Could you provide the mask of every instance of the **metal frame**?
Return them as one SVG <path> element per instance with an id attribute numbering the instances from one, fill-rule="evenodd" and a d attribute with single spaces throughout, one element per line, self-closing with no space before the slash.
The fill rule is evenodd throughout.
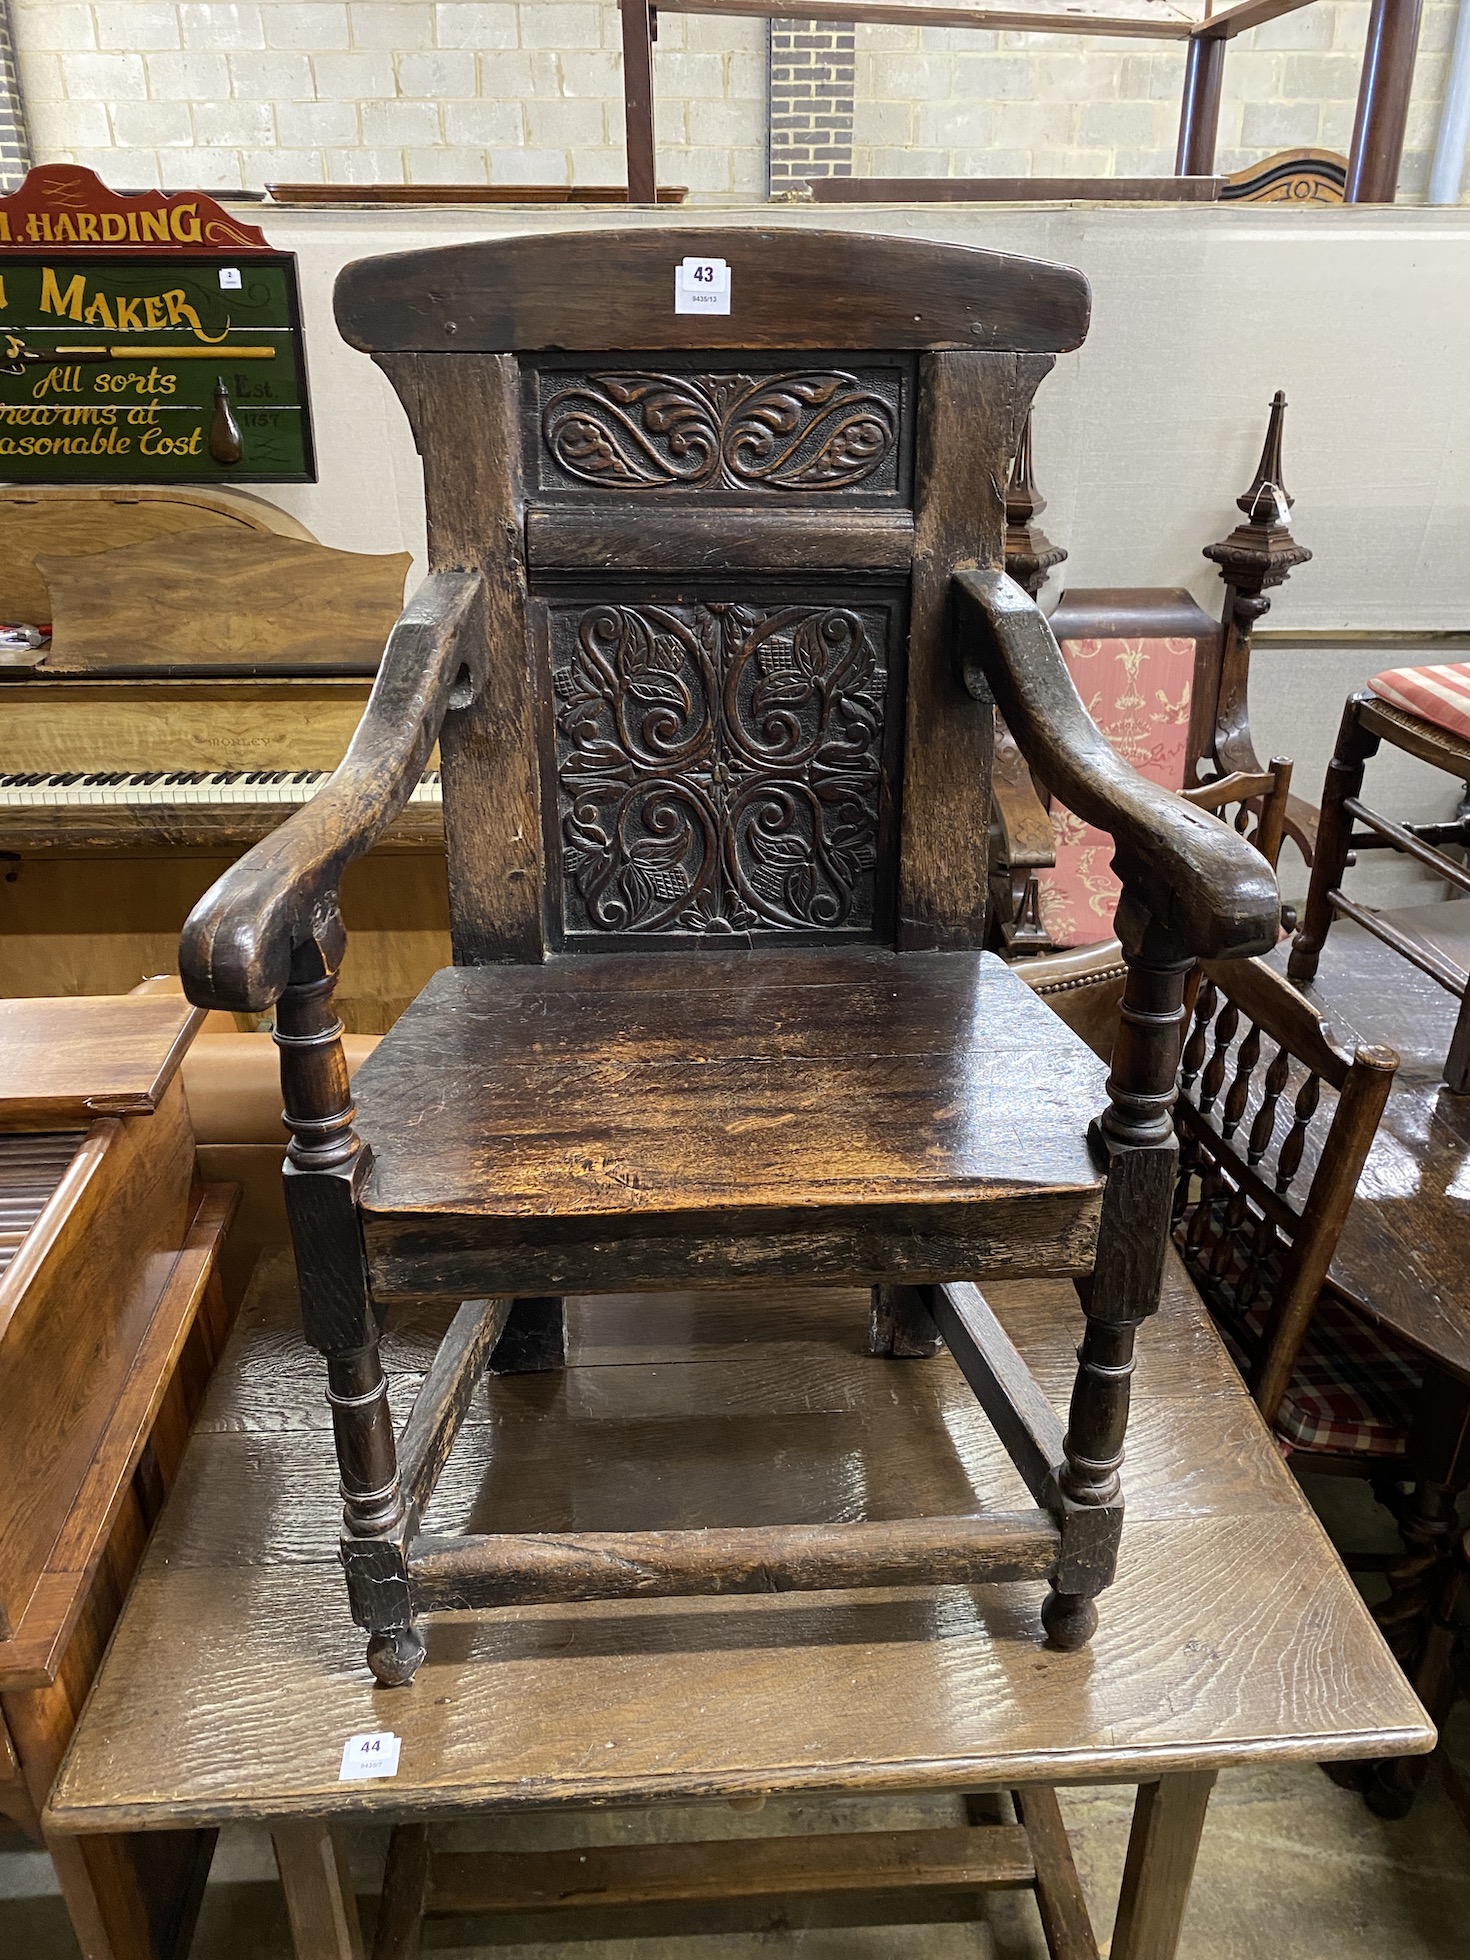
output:
<path id="1" fill-rule="evenodd" d="M 1228 0 L 1212 9 L 1210 0 L 1031 0 L 1030 6 L 1010 7 L 940 0 L 802 0 L 802 16 L 864 23 L 939 26 L 1188 41 L 1174 179 L 1213 177 L 1226 42 L 1243 31 L 1313 3 L 1309 0 Z M 1373 0 L 1362 69 L 1345 196 L 1347 203 L 1394 202 L 1418 41 L 1422 0 Z M 657 202 L 652 57 L 659 7 L 648 0 L 621 0 L 629 203 Z M 664 12 L 786 19 L 793 0 L 658 0 Z M 1032 195 L 1044 198 L 1053 179 L 1028 180 Z M 1096 196 L 1116 197 L 1114 180 L 1098 178 Z M 1158 179 L 1158 197 L 1171 197 L 1170 179 Z M 1068 181 L 1063 195 L 1077 196 L 1077 179 Z"/>

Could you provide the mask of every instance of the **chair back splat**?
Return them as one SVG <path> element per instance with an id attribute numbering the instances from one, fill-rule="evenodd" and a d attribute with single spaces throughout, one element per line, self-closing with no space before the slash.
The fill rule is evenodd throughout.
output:
<path id="1" fill-rule="evenodd" d="M 1314 1005 L 1261 960 L 1204 966 L 1198 978 L 1175 1112 L 1181 1147 L 1174 1234 L 1188 1266 L 1249 1374 L 1253 1394 L 1268 1421 L 1278 1415 L 1391 1087 L 1399 1057 L 1380 1047 L 1344 1048 Z"/>
<path id="2" fill-rule="evenodd" d="M 1002 563 L 1005 476 L 1038 381 L 1087 328 L 1087 284 L 1069 270 L 917 241 L 802 231 L 633 232 L 521 238 L 360 263 L 341 275 L 336 306 L 345 337 L 374 356 L 399 391 L 423 456 L 432 567 L 482 570 L 491 593 L 486 689 L 444 725 L 444 789 L 456 960 L 538 957 L 547 951 L 688 946 L 713 936 L 847 938 L 910 946 L 978 947 L 983 936 L 989 775 L 977 741 L 985 715 L 957 689 L 942 644 L 948 579 L 954 566 Z M 728 266 L 730 314 L 675 312 L 677 270 L 699 262 Z"/>
<path id="3" fill-rule="evenodd" d="M 1279 902 L 1268 864 L 1229 828 L 1134 775 L 1091 724 L 1033 602 L 1003 574 L 1006 482 L 1036 384 L 1087 329 L 1088 291 L 1081 274 L 959 246 L 793 228 L 601 232 L 491 241 L 355 264 L 337 282 L 338 323 L 396 386 L 423 458 L 432 573 L 393 631 L 360 730 L 332 780 L 201 900 L 185 931 L 180 962 L 192 1000 L 275 1013 L 290 1143 L 286 1185 L 307 1339 L 324 1354 L 344 1500 L 342 1549 L 350 1601 L 381 1683 L 407 1683 L 425 1657 L 424 1616 L 528 1601 L 1045 1579 L 1041 1623 L 1054 1646 L 1080 1646 L 1115 1567 L 1133 1332 L 1157 1305 L 1175 1174 L 1171 1104 L 1185 979 L 1194 958 L 1243 956 L 1273 943 Z M 480 1375 L 561 1366 L 565 1296 L 752 1281 L 863 1286 L 877 1354 L 923 1356 L 943 1338 L 1029 1488 L 1035 1508 L 1017 1513 L 667 1531 L 615 1512 L 481 1535 L 423 1519 Z M 1026 763 L 1115 841 L 1127 991 L 1111 1074 L 985 945 L 994 713 L 998 702 Z M 331 995 L 343 950 L 338 881 L 402 808 L 439 741 L 455 956 L 384 1038 L 350 1089 Z M 1067 1426 L 1052 1411 L 976 1282 L 1048 1273 L 1075 1278 L 1089 1319 Z M 453 1320 L 400 1434 L 391 1421 L 378 1346 L 385 1312 L 404 1298 L 440 1300 Z"/>

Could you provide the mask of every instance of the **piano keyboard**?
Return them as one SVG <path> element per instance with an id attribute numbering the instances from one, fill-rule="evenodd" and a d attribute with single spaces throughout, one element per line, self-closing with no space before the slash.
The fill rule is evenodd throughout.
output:
<path id="1" fill-rule="evenodd" d="M 193 806 L 268 805 L 291 806 L 307 803 L 330 777 L 328 771 L 176 772 L 12 773 L 0 775 L 0 808 L 83 807 L 114 806 L 187 808 Z M 442 800 L 440 772 L 427 772 L 410 796 L 410 805 L 438 805 Z"/>
<path id="2" fill-rule="evenodd" d="M 0 1274 L 13 1262 L 26 1236 L 33 1227 L 83 1141 L 86 1132 L 12 1134 L 0 1136 Z"/>

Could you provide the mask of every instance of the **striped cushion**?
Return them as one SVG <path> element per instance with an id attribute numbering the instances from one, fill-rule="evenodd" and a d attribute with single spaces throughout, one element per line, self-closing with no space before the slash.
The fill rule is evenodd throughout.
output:
<path id="1" fill-rule="evenodd" d="M 1470 663 L 1390 669 L 1373 677 L 1368 684 L 1371 691 L 1393 706 L 1470 742 Z"/>

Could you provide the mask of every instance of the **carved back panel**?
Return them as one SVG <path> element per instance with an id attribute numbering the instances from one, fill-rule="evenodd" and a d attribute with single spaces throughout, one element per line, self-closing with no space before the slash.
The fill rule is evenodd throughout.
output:
<path id="1" fill-rule="evenodd" d="M 348 340 L 374 354 L 400 392 L 423 456 L 433 568 L 483 567 L 492 591 L 488 684 L 446 721 L 442 746 L 456 959 L 535 958 L 558 951 L 865 938 L 907 946 L 980 946 L 985 930 L 991 717 L 950 674 L 944 626 L 951 571 L 1001 563 L 1006 473 L 1035 387 L 1057 352 L 1085 332 L 1088 294 L 1079 274 L 953 246 L 791 229 L 704 234 L 678 229 L 505 240 L 350 266 L 338 282 L 337 316 Z M 676 313 L 675 270 L 689 256 L 724 260 L 731 274 L 729 315 Z"/>

